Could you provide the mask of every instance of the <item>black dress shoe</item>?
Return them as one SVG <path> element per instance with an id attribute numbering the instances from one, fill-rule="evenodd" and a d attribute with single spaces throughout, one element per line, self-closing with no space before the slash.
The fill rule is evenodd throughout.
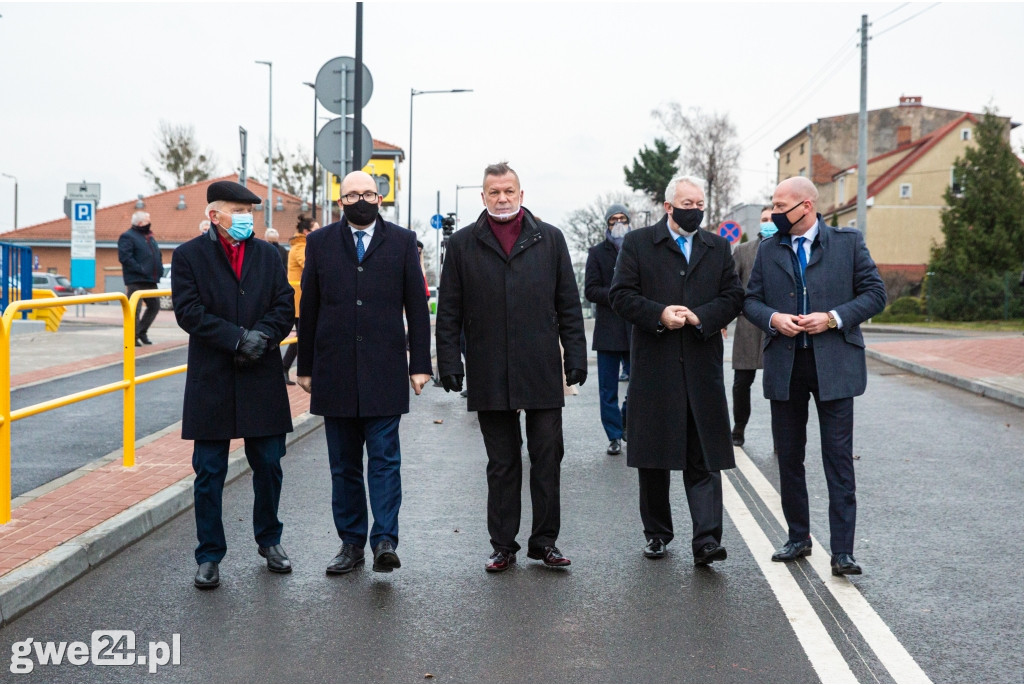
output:
<path id="1" fill-rule="evenodd" d="M 776 551 L 772 556 L 772 561 L 780 562 L 793 561 L 804 556 L 810 556 L 812 551 L 812 543 L 810 539 L 796 542 L 792 541 L 787 541 L 783 547 Z"/>
<path id="2" fill-rule="evenodd" d="M 853 575 L 858 575 L 862 574 L 862 569 L 855 561 L 852 555 L 847 553 L 840 553 L 832 556 L 831 561 L 832 575 L 836 576 Z"/>
<path id="3" fill-rule="evenodd" d="M 398 556 L 394 549 L 393 545 L 390 541 L 385 539 L 380 541 L 373 550 L 374 556 L 372 570 L 376 572 L 390 573 L 395 569 L 400 568 L 401 564 Z"/>
<path id="4" fill-rule="evenodd" d="M 732 444 L 735 446 L 741 446 L 745 443 L 744 435 L 744 431 L 740 430 L 732 430 Z"/>
<path id="5" fill-rule="evenodd" d="M 613 440 L 611 440 L 607 449 L 607 454 L 614 456 L 621 454 L 621 442 L 618 438 Z"/>
<path id="6" fill-rule="evenodd" d="M 658 538 L 654 538 L 649 540 L 643 551 L 643 555 L 647 558 L 655 559 L 666 556 L 667 551 L 665 542 Z"/>
<path id="7" fill-rule="evenodd" d="M 364 553 L 362 548 L 357 548 L 354 544 L 344 543 L 336 556 L 332 560 L 325 571 L 329 575 L 345 574 L 354 570 L 357 565 L 364 563 Z"/>
<path id="8" fill-rule="evenodd" d="M 284 374 L 285 384 L 288 386 L 292 386 L 296 385 L 296 382 L 292 380 L 291 379 L 287 371 L 285 371 Z"/>
<path id="9" fill-rule="evenodd" d="M 148 337 L 146 333 L 142 333 L 138 335 L 138 341 L 145 345 L 153 345 L 152 341 Z"/>
<path id="10" fill-rule="evenodd" d="M 276 573 L 292 573 L 292 565 L 284 549 L 279 543 L 269 547 L 258 547 L 258 554 L 267 559 L 267 567 L 269 571 Z"/>
<path id="11" fill-rule="evenodd" d="M 515 553 L 506 551 L 495 550 L 489 558 L 485 566 L 485 570 L 492 573 L 505 571 L 517 562 Z"/>
<path id="12" fill-rule="evenodd" d="M 542 561 L 545 566 L 559 568 L 571 565 L 571 561 L 563 555 L 557 547 L 553 546 L 546 546 L 541 549 L 530 549 L 527 554 L 528 558 Z"/>
<path id="13" fill-rule="evenodd" d="M 715 543 L 707 543 L 699 550 L 694 555 L 694 563 L 697 565 L 708 565 L 715 561 L 724 561 L 727 557 L 727 550 L 722 546 Z"/>
<path id="14" fill-rule="evenodd" d="M 197 588 L 204 589 L 212 589 L 218 587 L 220 583 L 219 576 L 219 567 L 218 562 L 204 562 L 199 564 L 197 572 L 194 579 L 194 584 Z"/>

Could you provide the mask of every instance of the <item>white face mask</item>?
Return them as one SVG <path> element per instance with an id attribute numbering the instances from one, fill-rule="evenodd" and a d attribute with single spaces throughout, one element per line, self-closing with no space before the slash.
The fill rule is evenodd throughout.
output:
<path id="1" fill-rule="evenodd" d="M 520 211 L 520 207 L 518 205 L 513 209 L 508 212 L 509 213 L 496 214 L 492 212 L 488 209 L 486 210 L 489 216 L 500 222 L 508 221 L 516 217 Z"/>
<path id="2" fill-rule="evenodd" d="M 630 228 L 629 223 L 619 222 L 612 226 L 609 230 L 610 234 L 614 238 L 622 238 L 629 232 Z"/>

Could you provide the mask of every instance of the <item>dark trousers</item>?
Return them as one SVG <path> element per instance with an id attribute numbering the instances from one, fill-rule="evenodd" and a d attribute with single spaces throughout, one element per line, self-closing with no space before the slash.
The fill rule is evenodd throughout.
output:
<path id="1" fill-rule="evenodd" d="M 521 448 L 523 444 L 518 413 L 514 411 L 478 411 L 478 417 L 488 458 L 487 470 L 488 495 L 487 514 L 488 528 L 493 548 L 498 551 L 517 552 L 520 548 L 516 540 L 520 525 L 521 512 L 522 461 Z M 530 488 L 533 516 L 532 531 L 528 541 L 528 549 L 538 550 L 556 543 L 560 526 L 560 464 L 564 453 L 561 408 L 525 410 L 527 447 L 530 458 Z"/>
<path id="2" fill-rule="evenodd" d="M 361 549 L 366 545 L 368 532 L 367 489 L 374 521 L 369 533 L 371 549 L 386 538 L 397 550 L 398 542 L 398 517 L 402 496 L 400 471 L 401 457 L 399 434 L 400 415 L 395 416 L 350 418 L 324 417 L 325 430 L 332 481 L 332 509 L 335 526 L 340 540 Z M 364 444 L 367 456 L 366 488 L 364 487 L 363 464 Z"/>
<path id="3" fill-rule="evenodd" d="M 282 363 L 285 374 L 289 372 L 291 366 L 297 356 L 297 344 L 294 343 L 289 345 L 283 356 Z M 299 319 L 295 318 L 295 329 L 297 335 L 299 331 Z"/>
<path id="4" fill-rule="evenodd" d="M 228 463 L 230 440 L 195 440 L 192 462 L 196 475 L 194 483 L 194 504 L 198 543 L 195 553 L 197 563 L 220 562 L 225 555 L 227 548 L 222 520 L 222 498 Z M 280 543 L 283 526 L 277 516 L 282 480 L 280 461 L 286 451 L 284 434 L 245 439 L 245 453 L 253 474 L 252 480 L 254 493 L 253 516 L 254 537 L 259 546 L 269 547 Z"/>
<path id="5" fill-rule="evenodd" d="M 808 498 L 804 467 L 809 397 L 814 396 L 820 428 L 822 457 L 829 495 L 830 546 L 832 554 L 853 553 L 856 513 L 855 478 L 852 453 L 854 408 L 853 398 L 824 401 L 819 400 L 817 375 L 813 347 L 796 350 L 790 385 L 790 399 L 786 401 L 771 401 L 773 435 L 778 453 L 782 506 L 789 528 L 789 541 L 802 541 L 810 538 Z"/>
<path id="6" fill-rule="evenodd" d="M 628 367 L 629 352 L 617 352 L 597 351 L 597 363 L 601 421 L 607 436 L 609 440 L 620 440 L 623 436 L 623 422 L 622 411 L 618 403 L 619 372 L 620 364 L 624 361 Z"/>
<path id="7" fill-rule="evenodd" d="M 751 387 L 756 377 L 756 370 L 734 369 L 734 381 L 732 389 L 733 401 L 734 432 L 743 433 L 751 412 Z"/>
<path id="8" fill-rule="evenodd" d="M 692 548 L 695 553 L 707 543 L 720 543 L 722 538 L 723 514 L 723 501 L 720 471 L 710 471 L 705 467 L 704 455 L 692 413 L 687 409 L 687 423 L 686 465 L 683 471 L 684 485 L 693 527 Z M 657 538 L 667 543 L 674 537 L 669 494 L 671 471 L 667 469 L 638 468 L 640 510 L 645 536 L 648 541 Z"/>
<path id="9" fill-rule="evenodd" d="M 159 298 L 153 297 L 140 300 L 140 305 L 136 311 L 136 338 L 145 335 L 159 312 L 160 308 Z M 157 289 L 157 283 L 153 282 L 149 283 L 135 283 L 126 285 L 126 295 L 130 298 L 135 292 L 143 290 L 152 290 Z M 145 312 L 142 311 L 142 304 L 145 304 Z"/>

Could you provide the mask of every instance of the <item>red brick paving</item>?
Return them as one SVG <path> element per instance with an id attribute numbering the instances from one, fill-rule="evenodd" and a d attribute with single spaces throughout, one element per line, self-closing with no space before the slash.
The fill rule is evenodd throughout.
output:
<path id="1" fill-rule="evenodd" d="M 879 343 L 870 345 L 873 350 L 947 373 L 971 379 L 991 378 L 1001 376 L 1024 376 L 1024 335 L 986 338 L 976 338 L 924 340 Z"/>

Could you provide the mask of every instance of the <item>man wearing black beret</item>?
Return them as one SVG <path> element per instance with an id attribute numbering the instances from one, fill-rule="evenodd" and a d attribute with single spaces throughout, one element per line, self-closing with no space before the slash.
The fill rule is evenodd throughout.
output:
<path id="1" fill-rule="evenodd" d="M 253 473 L 254 501 L 253 524 L 258 550 L 271 572 L 288 573 L 293 568 L 280 542 L 283 525 L 277 516 L 282 479 L 280 461 L 285 453 L 285 434 L 292 430 L 291 414 L 278 345 L 290 332 L 294 319 L 293 293 L 277 250 L 268 243 L 253 239 L 252 205 L 260 203 L 260 198 L 236 182 L 220 181 L 208 186 L 206 214 L 213 229 L 179 246 L 172 255 L 172 299 L 178 325 L 189 333 L 188 367 L 183 410 L 182 439 L 193 440 L 194 499 L 198 544 L 194 555 L 199 566 L 193 583 L 202 590 L 219 586 L 219 564 L 227 550 L 221 511 L 231 438 L 244 438 L 246 456 Z"/>

